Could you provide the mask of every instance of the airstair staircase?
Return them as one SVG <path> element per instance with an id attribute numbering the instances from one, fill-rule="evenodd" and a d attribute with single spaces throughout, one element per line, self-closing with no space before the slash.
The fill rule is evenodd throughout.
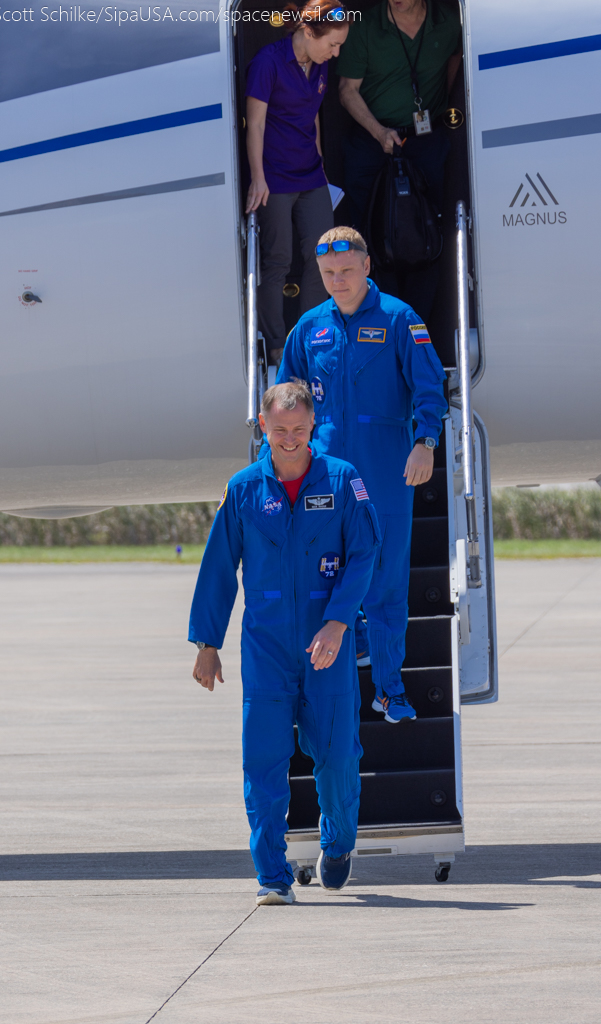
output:
<path id="1" fill-rule="evenodd" d="M 458 336 L 459 366 L 448 370 L 450 402 L 431 480 L 415 490 L 409 597 L 409 619 L 403 677 L 409 699 L 417 712 L 417 720 L 391 724 L 371 708 L 374 692 L 370 668 L 358 670 L 361 693 L 360 739 L 364 752 L 360 765 L 362 791 L 355 856 L 432 855 L 437 881 L 446 881 L 456 854 L 464 849 L 460 704 L 497 700 L 492 532 L 487 439 L 483 423 L 471 410 L 470 333 L 469 329 L 467 257 L 468 218 L 464 203 L 457 203 L 457 266 L 459 318 Z M 302 753 L 297 742 L 289 773 L 291 795 L 287 836 L 289 860 L 296 862 L 298 882 L 309 885 L 319 853 L 319 810 L 311 759 Z M 255 404 L 249 399 L 249 415 L 255 409 L 261 384 L 255 382 Z"/>

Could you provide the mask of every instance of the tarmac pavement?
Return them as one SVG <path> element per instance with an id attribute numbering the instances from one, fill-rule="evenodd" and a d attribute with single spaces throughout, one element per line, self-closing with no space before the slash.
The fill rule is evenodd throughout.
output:
<path id="1" fill-rule="evenodd" d="M 343 1024 L 460 1024 L 597 1024 L 601 1015 L 601 858 L 599 768 L 601 745 L 601 559 L 496 563 L 501 693 L 499 704 L 463 708 L 465 810 L 468 850 L 457 858 L 447 884 L 436 884 L 431 857 L 367 858 L 355 864 L 351 884 L 339 894 L 298 886 L 295 906 L 254 908 L 256 892 L 242 794 L 240 739 L 239 606 L 224 651 L 225 685 L 209 695 L 190 679 L 194 651 L 184 640 L 195 569 L 180 565 L 5 565 L 0 568 L 0 735 L 2 846 L 0 861 L 1 971 L 0 1021 L 4 1024 Z"/>

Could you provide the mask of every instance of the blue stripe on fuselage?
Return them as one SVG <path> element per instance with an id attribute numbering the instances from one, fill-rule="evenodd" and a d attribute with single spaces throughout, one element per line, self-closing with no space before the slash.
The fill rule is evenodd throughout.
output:
<path id="1" fill-rule="evenodd" d="M 8 149 L 0 150 L 0 163 L 110 140 L 222 118 L 222 104 L 214 104 L 126 122 L 101 128 L 76 133 Z"/>
<path id="2" fill-rule="evenodd" d="M 579 54 L 601 50 L 601 35 L 593 35 L 584 37 L 500 51 L 479 55 L 478 60 L 479 70 L 485 70 L 565 56 Z"/>

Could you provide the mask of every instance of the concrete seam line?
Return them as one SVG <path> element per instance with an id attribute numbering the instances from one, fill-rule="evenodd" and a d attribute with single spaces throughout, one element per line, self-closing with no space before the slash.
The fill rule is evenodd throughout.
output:
<path id="1" fill-rule="evenodd" d="M 573 590 L 595 573 L 597 567 L 595 565 L 591 570 L 578 580 L 570 587 L 551 605 L 540 614 L 538 618 L 529 624 L 502 652 L 499 656 L 499 660 L 514 646 L 551 611 L 555 609 Z"/>
<path id="2" fill-rule="evenodd" d="M 256 905 L 251 912 L 226 936 L 184 980 L 167 998 L 144 1024 L 149 1024 L 187 983 L 200 969 L 244 924 L 257 911 L 258 907 Z"/>

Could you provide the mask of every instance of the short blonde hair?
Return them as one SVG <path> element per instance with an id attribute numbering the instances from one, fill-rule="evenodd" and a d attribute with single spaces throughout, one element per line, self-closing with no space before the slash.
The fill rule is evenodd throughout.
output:
<path id="1" fill-rule="evenodd" d="M 314 408 L 312 396 L 307 383 L 297 378 L 292 378 L 289 382 L 273 385 L 265 391 L 261 404 L 261 411 L 264 415 L 269 412 L 274 405 L 284 410 L 292 410 L 299 404 L 304 405 L 309 412 L 313 414 Z"/>
<path id="2" fill-rule="evenodd" d="M 319 239 L 317 244 L 331 243 L 332 241 L 345 240 L 353 243 L 364 249 L 367 255 L 367 245 L 361 234 L 352 227 L 344 226 L 340 226 L 327 230 Z"/>

